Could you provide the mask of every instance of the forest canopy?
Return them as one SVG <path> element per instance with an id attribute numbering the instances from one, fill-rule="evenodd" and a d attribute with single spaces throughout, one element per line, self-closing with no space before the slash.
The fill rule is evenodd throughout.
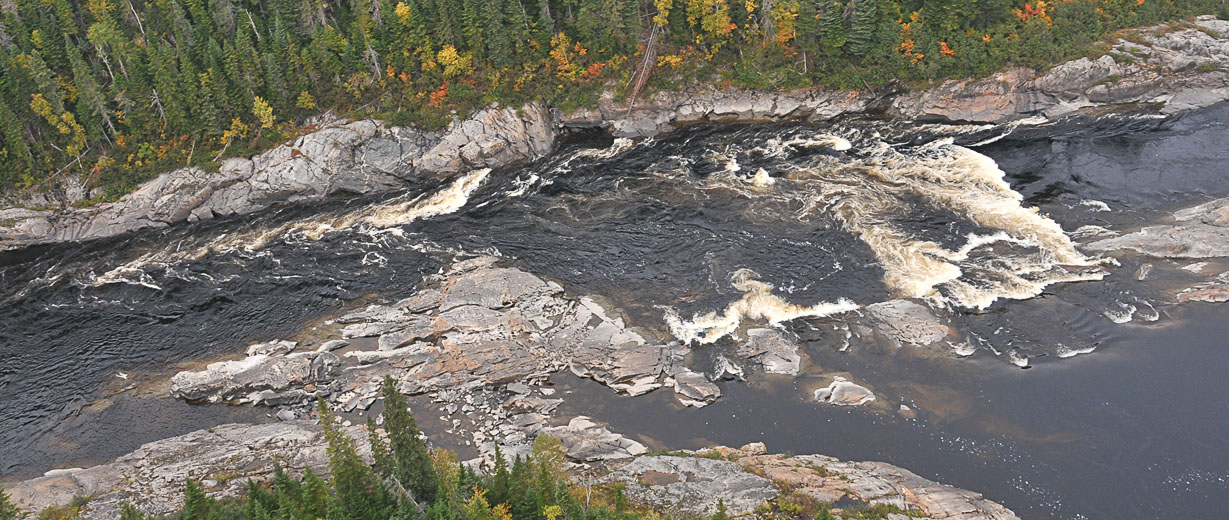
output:
<path id="1" fill-rule="evenodd" d="M 1120 29 L 1206 13 L 1229 14 L 1223 0 L 393 0 L 0 0 L 0 193 L 35 187 L 58 175 L 80 175 L 94 196 L 89 202 L 114 199 L 161 172 L 191 164 L 207 166 L 223 156 L 256 153 L 308 129 L 310 118 L 325 112 L 437 128 L 479 107 L 541 101 L 564 110 L 593 104 L 603 90 L 621 97 L 696 84 L 772 89 L 818 87 L 871 88 L 894 82 L 913 85 L 946 78 L 987 75 L 1010 65 L 1041 67 L 1097 51 L 1094 44 Z"/>

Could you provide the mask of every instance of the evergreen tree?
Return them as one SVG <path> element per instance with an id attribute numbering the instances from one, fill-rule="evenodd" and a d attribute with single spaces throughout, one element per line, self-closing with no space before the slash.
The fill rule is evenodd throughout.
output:
<path id="1" fill-rule="evenodd" d="M 3 488 L 0 488 L 0 520 L 18 520 L 26 517 L 27 515 L 10 501 L 10 498 Z"/>
<path id="2" fill-rule="evenodd" d="M 509 471 L 507 461 L 499 445 L 496 444 L 494 456 L 495 458 L 490 496 L 490 500 L 496 504 L 500 504 L 509 502 L 511 495 L 511 474 Z"/>
<path id="3" fill-rule="evenodd" d="M 329 465 L 333 480 L 333 487 L 336 493 L 330 505 L 328 518 L 349 518 L 353 519 L 386 518 L 391 509 L 388 497 L 376 476 L 358 454 L 349 435 L 339 427 L 336 417 L 322 397 L 317 404 L 320 420 L 328 445 Z"/>
<path id="4" fill-rule="evenodd" d="M 383 413 L 385 429 L 388 435 L 389 447 L 385 448 L 382 441 L 380 450 L 384 452 L 387 461 L 382 468 L 385 478 L 395 479 L 411 496 L 418 505 L 426 507 L 435 501 L 438 484 L 438 479 L 425 444 L 420 437 L 421 433 L 413 416 L 409 411 L 406 399 L 397 389 L 392 377 L 386 376 L 383 382 L 382 391 L 385 407 Z M 376 451 L 376 440 L 373 436 L 373 451 Z"/>
<path id="5" fill-rule="evenodd" d="M 824 48 L 833 53 L 840 51 L 846 45 L 846 30 L 844 20 L 845 5 L 839 1 L 831 1 L 826 3 L 820 15 L 820 27 L 822 34 L 822 41 Z"/>
<path id="6" fill-rule="evenodd" d="M 212 498 L 207 496 L 196 481 L 188 480 L 186 484 L 184 505 L 178 517 L 184 520 L 210 520 L 214 518 L 218 511 L 218 503 Z"/>
<path id="7" fill-rule="evenodd" d="M 866 56 L 875 48 L 878 42 L 876 40 L 879 16 L 879 0 L 853 0 L 854 11 L 852 25 L 850 30 L 846 47 L 849 52 L 856 56 Z"/>

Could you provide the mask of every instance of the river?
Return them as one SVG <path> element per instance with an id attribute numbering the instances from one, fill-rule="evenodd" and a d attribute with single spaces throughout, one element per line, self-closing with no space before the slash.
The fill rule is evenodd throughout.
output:
<path id="1" fill-rule="evenodd" d="M 1212 517 L 1229 507 L 1229 400 L 1224 396 L 1229 324 L 1222 306 L 1166 303 L 1189 278 L 1178 263 L 1127 255 L 1099 256 L 1081 251 L 1079 244 L 1107 230 L 1122 232 L 1162 220 L 1172 210 L 1229 194 L 1228 105 L 1175 118 L 1160 118 L 1143 109 L 1047 123 L 991 127 L 850 119 L 822 125 L 788 124 L 692 127 L 637 143 L 588 132 L 573 135 L 550 157 L 528 165 L 466 174 L 445 187 L 424 183 L 392 196 L 350 198 L 82 244 L 44 246 L 0 253 L 0 482 L 36 476 L 49 469 L 103 463 L 146 442 L 221 423 L 274 420 L 261 408 L 188 405 L 165 397 L 165 380 L 177 369 L 235 354 L 250 342 L 308 335 L 319 321 L 383 295 L 405 294 L 460 254 L 494 254 L 580 294 L 600 295 L 649 335 L 692 342 L 696 370 L 710 369 L 719 354 L 732 352 L 741 327 L 775 322 L 802 337 L 811 366 L 799 376 L 722 383 L 723 397 L 709 408 L 683 410 L 664 393 L 618 398 L 595 383 L 558 375 L 556 383 L 571 393 L 564 412 L 588 414 L 659 449 L 765 441 L 770 449 L 893 462 L 928 478 L 984 493 L 1026 518 Z M 892 347 L 851 334 L 842 313 L 895 297 L 921 298 L 950 320 L 962 340 L 939 351 Z M 883 395 L 917 410 L 917 419 L 881 410 L 834 408 L 808 399 L 819 369 L 853 374 Z M 1145 281 L 1135 276 L 1144 262 L 1155 265 Z"/>

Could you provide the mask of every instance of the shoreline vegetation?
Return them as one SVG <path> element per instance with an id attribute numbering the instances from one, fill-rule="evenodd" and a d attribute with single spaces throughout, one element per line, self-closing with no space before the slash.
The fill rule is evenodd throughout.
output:
<path id="1" fill-rule="evenodd" d="M 61 175 L 80 176 L 89 194 L 79 205 L 113 201 L 165 171 L 194 164 L 212 170 L 223 157 L 253 155 L 313 129 L 312 122 L 325 112 L 435 130 L 488 105 L 519 106 L 538 100 L 566 112 L 595 105 L 603 91 L 624 102 L 698 85 L 776 91 L 816 88 L 857 89 L 922 86 L 947 79 L 985 76 L 1014 65 L 1041 69 L 1077 57 L 1105 53 L 1105 38 L 1140 38 L 1131 28 L 1205 14 L 1229 15 L 1229 4 L 1221 0 L 974 0 L 966 2 L 931 0 L 497 0 L 18 0 L 0 2 L 0 194 L 35 190 Z"/>

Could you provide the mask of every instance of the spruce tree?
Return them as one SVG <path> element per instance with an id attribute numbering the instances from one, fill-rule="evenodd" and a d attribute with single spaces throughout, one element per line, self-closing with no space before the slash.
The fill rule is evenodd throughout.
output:
<path id="1" fill-rule="evenodd" d="M 388 497 L 373 471 L 358 454 L 348 433 L 339 427 L 336 417 L 322 397 L 318 402 L 319 419 L 328 445 L 329 465 L 333 480 L 333 487 L 336 493 L 330 505 L 328 518 L 338 518 L 365 519 L 386 518 L 391 510 Z"/>
<path id="2" fill-rule="evenodd" d="M 425 444 L 420 437 L 421 433 L 413 416 L 408 409 L 408 403 L 390 376 L 386 376 L 383 382 L 382 391 L 385 407 L 383 413 L 385 429 L 391 446 L 389 467 L 386 477 L 396 478 L 404 488 L 413 495 L 413 500 L 425 508 L 436 500 L 438 484 L 438 479 Z"/>
<path id="3" fill-rule="evenodd" d="M 20 509 L 10 501 L 10 498 L 3 488 L 0 488 L 0 520 L 16 520 L 26 518 L 27 514 Z"/>
<path id="4" fill-rule="evenodd" d="M 844 4 L 839 1 L 831 1 L 826 3 L 820 15 L 820 25 L 823 35 L 822 44 L 831 53 L 837 53 L 845 46 L 846 40 L 846 30 L 844 22 Z"/>
<path id="5" fill-rule="evenodd" d="M 492 478 L 492 482 L 490 495 L 490 501 L 496 505 L 509 502 L 511 495 L 511 475 L 509 471 L 507 461 L 498 444 L 496 444 L 495 451 L 494 474 Z"/>
<path id="6" fill-rule="evenodd" d="M 877 43 L 875 38 L 877 33 L 879 16 L 879 0 L 855 0 L 853 4 L 854 8 L 854 14 L 846 48 L 850 53 L 860 57 L 868 55 L 875 47 Z"/>
<path id="7" fill-rule="evenodd" d="M 192 480 L 188 480 L 186 484 L 184 505 L 179 515 L 183 520 L 210 520 L 216 517 L 217 509 L 217 504 L 215 500 L 207 496 L 201 488 L 198 483 Z"/>

